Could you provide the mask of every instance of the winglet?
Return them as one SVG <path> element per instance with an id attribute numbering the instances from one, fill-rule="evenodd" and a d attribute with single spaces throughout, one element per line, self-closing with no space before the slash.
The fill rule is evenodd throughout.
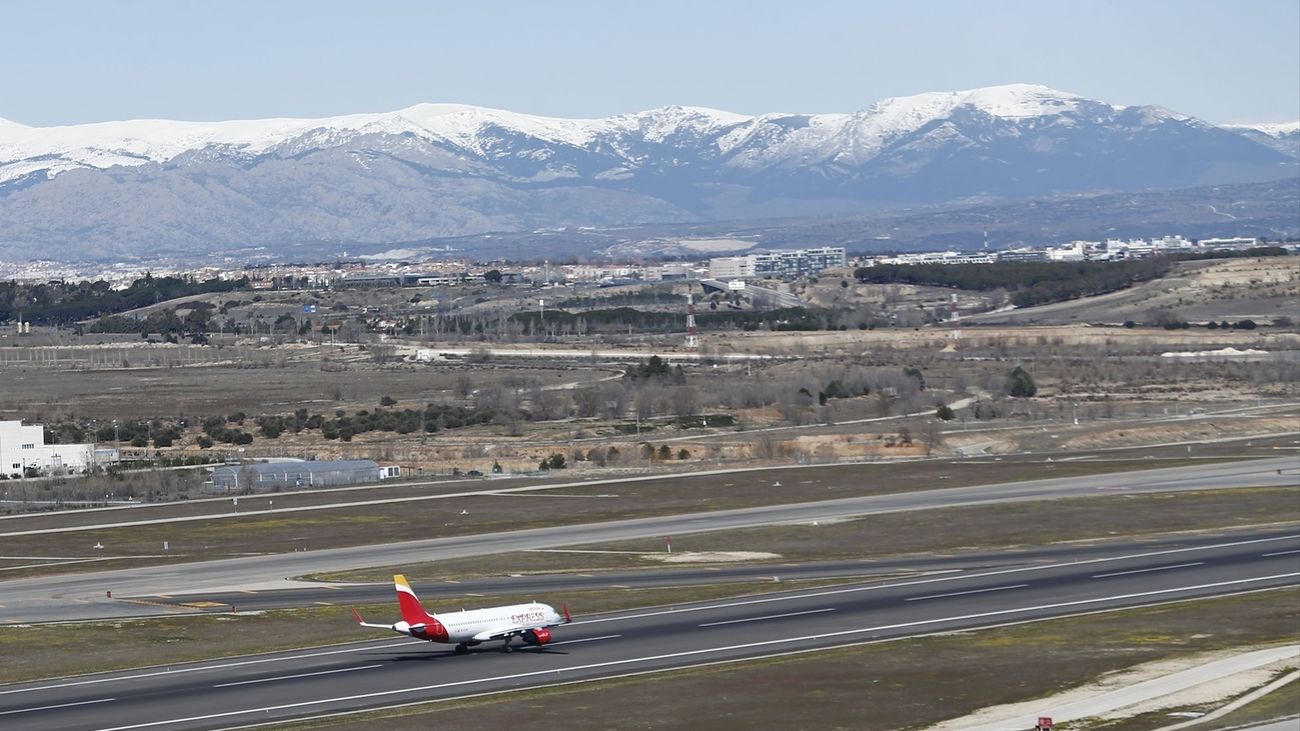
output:
<path id="1" fill-rule="evenodd" d="M 357 624 L 364 626 L 365 623 L 362 617 L 359 613 L 355 608 L 351 608 L 352 613 Z"/>
<path id="2" fill-rule="evenodd" d="M 562 612 L 564 619 L 564 623 L 567 624 L 572 622 L 572 617 L 566 605 L 562 605 Z"/>

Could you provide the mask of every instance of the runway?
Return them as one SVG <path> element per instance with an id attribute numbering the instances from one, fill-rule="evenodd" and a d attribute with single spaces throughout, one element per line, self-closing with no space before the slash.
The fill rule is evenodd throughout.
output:
<path id="1" fill-rule="evenodd" d="M 1300 584 L 1300 535 L 1260 535 L 1189 546 L 1174 540 L 1133 553 L 1099 556 L 1091 545 L 1058 555 L 1054 562 L 984 570 L 954 569 L 948 574 L 911 579 L 878 581 L 588 617 L 555 629 L 556 642 L 543 649 L 501 653 L 488 645 L 467 656 L 395 635 L 361 643 L 0 687 L 0 724 L 32 729 L 207 729 L 654 671 L 664 671 L 704 663 L 763 656 L 1096 611 Z M 560 602 L 562 595 L 537 598 Z"/>
<path id="2" fill-rule="evenodd" d="M 451 597 L 463 602 L 465 596 L 556 596 L 624 587 L 638 590 L 747 582 L 773 583 L 845 578 L 878 579 L 957 571 L 982 571 L 1066 560 L 1086 560 L 1166 548 L 1191 548 L 1241 539 L 1285 536 L 1295 532 L 1294 526 L 1268 530 L 1228 530 L 1146 538 L 1119 538 L 1057 545 L 939 554 L 930 554 L 845 560 L 750 564 L 733 566 L 679 567 L 585 573 L 534 574 L 461 580 L 421 582 L 421 598 L 435 607 L 440 598 Z M 183 606 L 194 604 L 213 607 L 214 611 L 250 611 L 326 605 L 350 606 L 392 602 L 392 581 L 373 583 L 189 595 L 174 598 L 142 597 L 153 605 Z"/>
<path id="3" fill-rule="evenodd" d="M 70 621 L 157 613 L 153 608 L 107 599 L 107 590 L 116 596 L 187 595 L 286 587 L 287 578 L 315 573 L 571 545 L 787 523 L 809 523 L 872 514 L 1069 497 L 1167 492 L 1253 486 L 1300 485 L 1294 457 L 1269 459 L 954 488 L 597 523 L 262 556 L 0 582 L 0 622 Z"/>

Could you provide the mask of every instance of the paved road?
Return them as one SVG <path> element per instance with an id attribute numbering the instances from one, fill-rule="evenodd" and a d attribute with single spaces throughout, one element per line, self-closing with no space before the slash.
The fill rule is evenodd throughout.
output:
<path id="1" fill-rule="evenodd" d="M 646 671 L 664 671 L 721 660 L 764 656 L 1094 611 L 1300 584 L 1300 534 L 1179 548 L 1165 548 L 1127 555 L 897 581 L 874 582 L 586 617 L 556 631 L 556 642 L 542 651 L 529 649 L 507 654 L 484 648 L 462 657 L 437 647 L 397 637 L 338 646 L 0 687 L 0 724 L 15 723 L 26 729 L 208 729 L 487 692 L 532 687 Z"/>
<path id="2" fill-rule="evenodd" d="M 1129 709 L 1154 700 L 1163 699 L 1188 689 L 1212 685 L 1236 674 L 1281 662 L 1294 661 L 1300 654 L 1300 646 L 1286 645 L 1237 654 L 1098 694 L 1070 702 L 1046 702 L 1034 713 L 1008 714 L 995 721 L 961 726 L 961 731 L 1011 731 L 1034 728 L 1037 718 L 1044 715 L 1050 716 L 1057 724 L 1109 714 L 1122 709 Z M 1188 721 L 1174 726 L 1196 727 L 1196 721 Z"/>
<path id="3" fill-rule="evenodd" d="M 1163 492 L 1269 485 L 1300 486 L 1300 472 L 1293 457 L 945 489 L 608 522 L 264 556 L 0 582 L 0 621 L 66 621 L 157 613 L 155 609 L 108 599 L 105 593 L 111 590 L 117 596 L 178 595 L 286 587 L 286 578 L 316 573 L 515 551 L 787 523 L 809 523 L 872 514 L 1068 497 Z"/>
<path id="4" fill-rule="evenodd" d="M 1250 727 L 1239 729 L 1239 731 L 1294 731 L 1300 727 L 1300 717 L 1297 717 Z"/>

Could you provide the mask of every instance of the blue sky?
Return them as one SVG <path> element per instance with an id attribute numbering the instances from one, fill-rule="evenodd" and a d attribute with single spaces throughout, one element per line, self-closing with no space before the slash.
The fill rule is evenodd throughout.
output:
<path id="1" fill-rule="evenodd" d="M 465 103 L 554 116 L 601 116 L 673 104 L 708 106 L 742 113 L 855 111 L 886 97 L 1020 82 L 1037 83 L 1119 104 L 1153 103 L 1214 122 L 1288 121 L 1300 118 L 1300 3 L 1295 0 L 1050 0 L 796 1 L 668 0 L 617 1 L 555 0 L 476 2 L 225 0 L 202 2 L 139 0 L 0 0 L 0 117 L 35 126 L 147 117 L 207 120 L 388 111 L 424 101 Z"/>

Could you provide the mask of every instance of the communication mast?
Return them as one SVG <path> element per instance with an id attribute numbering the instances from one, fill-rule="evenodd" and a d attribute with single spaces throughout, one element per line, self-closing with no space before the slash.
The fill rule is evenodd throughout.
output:
<path id="1" fill-rule="evenodd" d="M 952 329 L 951 328 L 949 336 L 952 341 L 951 347 L 955 350 L 959 348 L 962 336 L 961 322 L 960 315 L 958 297 L 957 293 L 951 294 L 951 316 L 950 320 Z"/>
<path id="2" fill-rule="evenodd" d="M 693 300 L 693 294 L 687 293 L 687 317 L 686 324 L 687 328 L 686 343 L 687 350 L 696 350 L 698 347 L 698 332 L 695 319 L 695 312 Z"/>

